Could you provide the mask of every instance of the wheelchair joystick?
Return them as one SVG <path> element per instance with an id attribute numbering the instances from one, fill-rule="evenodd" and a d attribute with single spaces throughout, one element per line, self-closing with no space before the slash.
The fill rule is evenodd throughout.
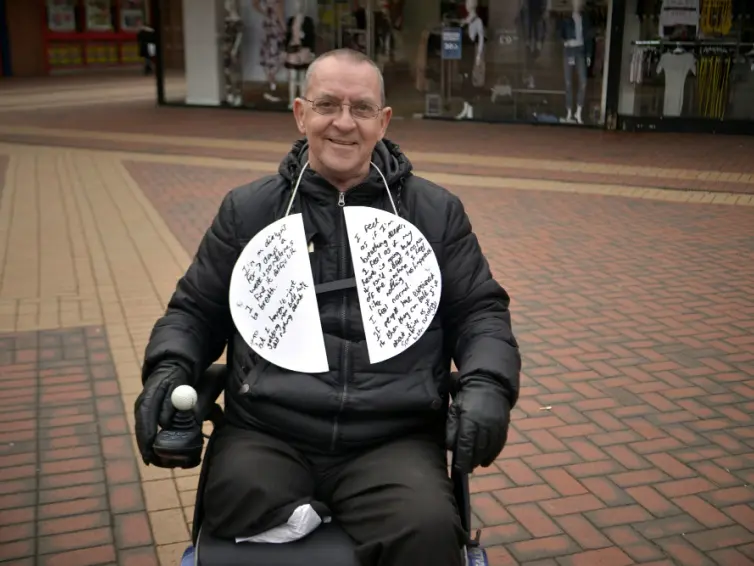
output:
<path id="1" fill-rule="evenodd" d="M 159 461 L 156 466 L 169 468 L 192 468 L 200 465 L 204 439 L 201 428 L 196 419 L 193 411 L 198 399 L 197 393 L 192 386 L 182 385 L 174 390 L 171 396 L 171 402 L 176 410 L 169 429 L 164 429 L 159 432 L 154 442 L 153 449 Z"/>

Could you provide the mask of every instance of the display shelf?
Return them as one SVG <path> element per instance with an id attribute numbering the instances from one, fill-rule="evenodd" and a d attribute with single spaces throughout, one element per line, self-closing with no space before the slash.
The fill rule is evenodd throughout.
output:
<path id="1" fill-rule="evenodd" d="M 44 3 L 43 39 L 45 56 L 44 63 L 47 74 L 138 65 L 140 61 L 137 37 L 138 29 L 146 19 L 145 0 L 37 0 Z"/>

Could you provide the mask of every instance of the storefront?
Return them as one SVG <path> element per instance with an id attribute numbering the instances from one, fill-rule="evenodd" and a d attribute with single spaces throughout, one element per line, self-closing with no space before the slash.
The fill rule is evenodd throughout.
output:
<path id="1" fill-rule="evenodd" d="M 237 0 L 159 0 L 153 7 L 161 44 L 158 50 L 158 88 L 162 103 L 288 111 L 310 60 L 318 54 L 336 47 L 350 47 L 367 53 L 383 70 L 388 98 L 396 116 L 503 122 L 543 123 L 625 129 L 719 129 L 720 122 L 738 121 L 738 131 L 754 122 L 754 96 L 743 61 L 752 60 L 744 49 L 753 19 L 746 15 L 753 0 Z M 678 50 L 680 41 L 694 55 L 693 60 L 686 58 L 686 87 L 681 79 L 682 66 L 676 52 L 660 61 L 666 51 Z M 679 87 L 687 97 L 675 116 Z M 179 49 L 175 36 L 178 26 L 184 39 Z M 672 95 L 675 101 L 664 111 L 664 100 Z M 641 59 L 641 79 L 632 71 Z M 180 87 L 166 89 L 167 78 Z"/>
<path id="2" fill-rule="evenodd" d="M 625 130 L 688 131 L 754 134 L 754 0 L 626 0 L 618 118 L 618 128 Z"/>
<path id="3" fill-rule="evenodd" d="M 137 44 L 137 33 L 147 19 L 149 9 L 148 0 L 6 0 L 0 3 L 1 12 L 0 21 L 5 20 L 7 27 L 6 42 L 0 35 L 0 49 L 7 63 L 4 67 L 12 69 L 12 76 L 32 76 L 140 67 L 142 63 Z"/>

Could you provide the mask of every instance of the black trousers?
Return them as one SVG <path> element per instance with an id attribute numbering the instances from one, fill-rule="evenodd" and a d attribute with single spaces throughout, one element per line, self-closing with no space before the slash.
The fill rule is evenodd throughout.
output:
<path id="1" fill-rule="evenodd" d="M 218 538 L 232 538 L 257 534 L 284 523 L 296 507 L 305 503 L 324 504 L 343 528 L 357 542 L 357 555 L 364 566 L 461 566 L 461 548 L 464 536 L 447 469 L 444 446 L 426 437 L 408 437 L 360 453 L 336 456 L 307 453 L 267 434 L 226 425 L 216 433 L 205 490 L 203 527 Z"/>

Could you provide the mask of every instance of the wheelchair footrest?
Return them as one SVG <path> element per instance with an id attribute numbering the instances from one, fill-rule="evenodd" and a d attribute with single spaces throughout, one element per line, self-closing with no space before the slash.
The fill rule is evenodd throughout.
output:
<path id="1" fill-rule="evenodd" d="M 466 548 L 466 566 L 489 566 L 487 555 L 485 550 L 480 546 L 472 546 Z"/>

